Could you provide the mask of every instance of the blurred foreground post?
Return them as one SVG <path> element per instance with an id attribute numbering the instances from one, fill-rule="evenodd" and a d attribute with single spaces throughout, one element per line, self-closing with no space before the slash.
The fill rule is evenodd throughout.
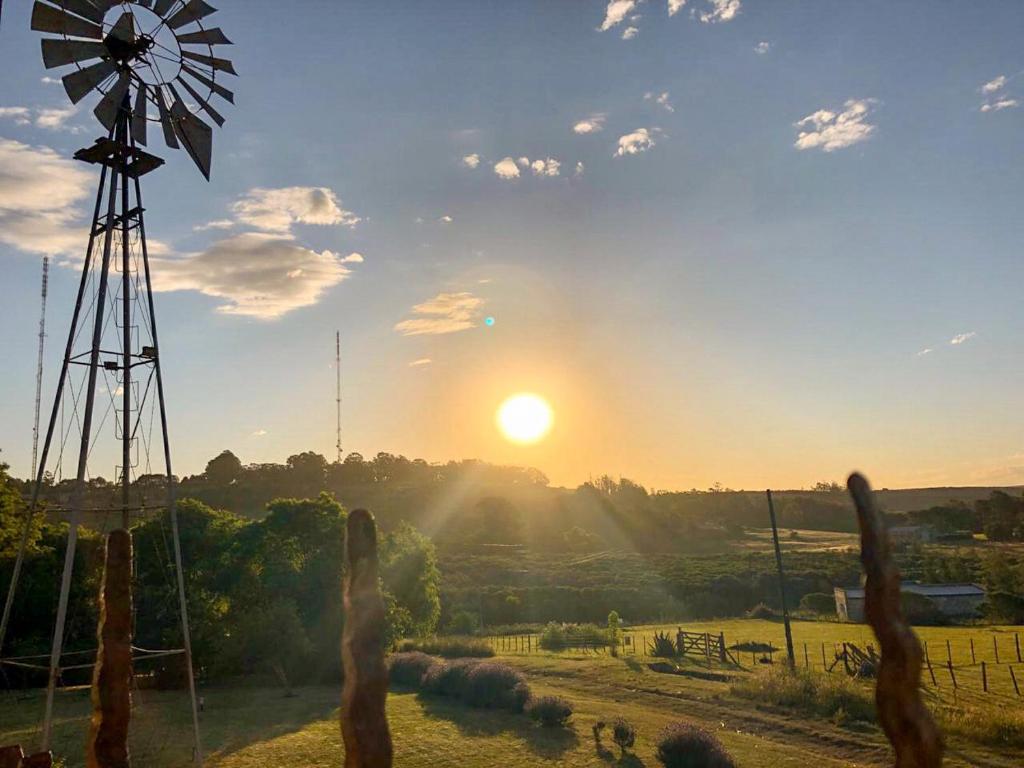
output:
<path id="1" fill-rule="evenodd" d="M 392 764 L 392 746 L 385 709 L 388 683 L 388 676 L 384 658 L 385 646 L 385 612 L 379 586 L 376 525 L 372 515 L 365 510 L 355 510 L 348 517 L 346 535 L 343 592 L 345 619 L 342 642 L 342 657 L 344 676 L 341 715 L 341 726 L 345 749 L 345 768 L 389 768 Z"/>
<path id="2" fill-rule="evenodd" d="M 881 658 L 877 674 L 876 701 L 881 724 L 896 753 L 895 768 L 938 768 L 942 763 L 943 744 L 941 735 L 920 696 L 920 687 L 923 655 L 917 637 L 903 616 L 900 604 L 901 577 L 892 559 L 887 532 L 867 480 L 858 474 L 852 474 L 848 481 L 848 488 L 856 506 L 861 535 L 861 559 L 866 574 L 865 595 L 865 614 L 881 646 Z"/>
<path id="3" fill-rule="evenodd" d="M 772 493 L 769 488 L 766 493 L 769 510 L 773 536 L 774 548 L 779 579 L 780 598 L 783 617 L 789 667 L 794 670 L 796 665 L 791 626 L 788 610 L 782 557 Z"/>
<path id="4" fill-rule="evenodd" d="M 132 644 L 132 537 L 127 530 L 116 530 L 109 534 L 106 544 L 98 633 L 99 644 L 92 682 L 92 697 L 93 711 L 87 745 L 87 768 L 125 768 L 129 766 L 128 735 L 131 716 Z"/>

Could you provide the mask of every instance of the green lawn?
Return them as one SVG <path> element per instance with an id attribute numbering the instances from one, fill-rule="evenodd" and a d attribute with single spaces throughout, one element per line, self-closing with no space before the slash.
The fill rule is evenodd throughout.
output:
<path id="1" fill-rule="evenodd" d="M 396 765 L 410 768 L 520 766 L 654 766 L 654 736 L 668 723 L 678 719 L 696 723 L 716 733 L 743 768 L 776 768 L 814 764 L 816 768 L 892 765 L 889 750 L 877 726 L 861 723 L 837 725 L 827 718 L 808 718 L 739 699 L 730 694 L 730 682 L 654 673 L 639 658 L 547 653 L 505 657 L 524 671 L 535 694 L 558 693 L 574 703 L 575 713 L 570 730 L 537 727 L 524 716 L 470 709 L 451 701 L 397 691 L 389 697 L 389 715 L 396 748 Z M 214 688 L 204 691 L 203 730 L 209 765 L 216 768 L 315 767 L 339 766 L 341 751 L 337 689 L 307 686 L 288 699 L 276 688 Z M 151 768 L 185 768 L 191 763 L 187 700 L 181 693 L 140 692 L 133 741 L 135 765 Z M 70 768 L 79 767 L 88 713 L 86 691 L 61 694 L 56 744 Z M 0 699 L 0 743 L 31 742 L 41 709 L 39 697 L 17 701 L 10 697 Z M 953 739 L 947 765 L 1004 768 L 1024 764 L 1024 751 L 981 746 Z M 604 745 L 595 745 L 591 732 L 593 722 L 619 715 L 633 722 L 639 733 L 634 758 L 620 763 L 608 736 Z M 683 668 L 693 672 L 702 668 L 694 663 Z M 763 674 L 758 672 L 729 672 L 734 675 Z"/>

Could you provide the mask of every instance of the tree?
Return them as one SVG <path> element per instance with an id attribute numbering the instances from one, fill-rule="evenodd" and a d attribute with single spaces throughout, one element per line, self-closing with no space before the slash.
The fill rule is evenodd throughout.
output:
<path id="1" fill-rule="evenodd" d="M 990 540 L 1004 541 L 1021 538 L 1024 533 L 1024 519 L 1024 500 L 1014 497 L 1002 491 L 993 491 L 988 500 L 980 500 L 976 502 L 976 508 L 981 519 L 983 531 Z"/>
<path id="2" fill-rule="evenodd" d="M 618 656 L 618 648 L 621 641 L 621 621 L 618 613 L 614 610 L 609 613 L 607 620 L 607 629 L 608 641 L 611 648 L 611 652 L 613 656 Z"/>
<path id="3" fill-rule="evenodd" d="M 231 635 L 232 640 L 229 652 L 239 666 L 246 671 L 266 670 L 272 672 L 284 688 L 286 696 L 293 696 L 292 684 L 298 671 L 304 669 L 313 649 L 295 603 L 287 598 L 277 598 L 262 606 L 247 606 L 238 617 Z"/>
<path id="4" fill-rule="evenodd" d="M 220 485 L 231 485 L 238 481 L 242 473 L 242 465 L 239 459 L 230 450 L 226 450 L 207 463 L 204 474 L 208 482 Z"/>
<path id="5" fill-rule="evenodd" d="M 325 457 L 314 452 L 305 452 L 288 457 L 286 464 L 289 470 L 291 487 L 300 495 L 311 495 L 324 490 L 326 482 L 328 463 Z"/>
<path id="6" fill-rule="evenodd" d="M 440 615 L 440 577 L 434 544 L 407 523 L 403 523 L 397 530 L 385 536 L 380 544 L 380 566 L 381 578 L 385 588 L 395 599 L 397 603 L 408 611 L 412 621 L 411 630 L 420 635 L 429 635 L 435 632 Z"/>

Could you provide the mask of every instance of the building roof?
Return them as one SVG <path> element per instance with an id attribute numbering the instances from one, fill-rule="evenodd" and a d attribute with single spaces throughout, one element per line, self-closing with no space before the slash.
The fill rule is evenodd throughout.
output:
<path id="1" fill-rule="evenodd" d="M 979 585 L 971 583 L 949 584 L 923 584 L 916 582 L 902 582 L 901 591 L 919 594 L 929 597 L 982 597 L 986 596 L 986 590 Z M 844 593 L 848 599 L 863 599 L 865 595 L 864 587 L 836 587 L 834 591 Z"/>

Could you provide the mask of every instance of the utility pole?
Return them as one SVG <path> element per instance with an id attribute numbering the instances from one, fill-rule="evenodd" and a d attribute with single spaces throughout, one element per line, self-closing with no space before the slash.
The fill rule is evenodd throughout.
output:
<path id="1" fill-rule="evenodd" d="M 337 456 L 336 460 L 339 465 L 342 461 L 341 426 L 341 383 L 340 360 L 340 330 L 336 334 L 336 396 L 337 418 L 336 445 Z"/>
<path id="2" fill-rule="evenodd" d="M 782 608 L 789 665 L 791 669 L 795 669 L 796 663 L 791 627 L 787 604 L 784 572 L 775 511 L 771 489 L 766 491 L 773 536 L 775 554 L 779 578 L 779 587 L 781 604 Z"/>
<path id="3" fill-rule="evenodd" d="M 32 478 L 36 477 L 38 462 L 38 451 L 42 385 L 44 365 L 45 329 L 48 288 L 49 256 L 43 256 L 42 268 L 41 311 L 39 329 L 34 421 L 33 434 L 32 463 Z"/>

